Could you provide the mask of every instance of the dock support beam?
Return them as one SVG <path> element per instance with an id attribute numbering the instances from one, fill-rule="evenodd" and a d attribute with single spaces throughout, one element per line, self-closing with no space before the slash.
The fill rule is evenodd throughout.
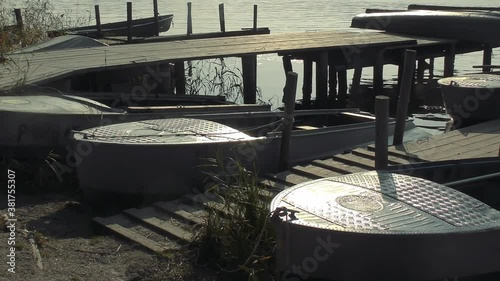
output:
<path id="1" fill-rule="evenodd" d="M 426 64 L 425 59 L 420 59 L 418 60 L 417 75 L 417 82 L 419 83 L 423 83 L 424 78 L 425 74 Z M 405 56 L 405 66 L 406 64 L 406 54 Z"/>
<path id="2" fill-rule="evenodd" d="M 219 4 L 219 12 L 220 30 L 221 32 L 225 32 L 226 31 L 225 22 L 225 18 L 224 3 L 220 3 L 222 4 Z"/>
<path id="3" fill-rule="evenodd" d="M 184 61 L 180 62 L 176 62 L 174 65 L 175 71 L 176 94 L 179 95 L 185 95 L 186 88 L 186 84 L 185 71 Z"/>
<path id="4" fill-rule="evenodd" d="M 383 79 L 384 59 L 384 52 L 382 49 L 377 55 L 374 67 L 373 68 L 373 87 L 376 94 L 378 94 L 382 92 L 383 88 Z"/>
<path id="5" fill-rule="evenodd" d="M 415 69 L 416 50 L 408 50 L 405 52 L 404 67 L 403 74 L 401 83 L 397 109 L 395 129 L 393 141 L 393 145 L 398 145 L 402 143 L 404 135 L 406 121 L 408 108 L 413 81 Z"/>
<path id="6" fill-rule="evenodd" d="M 354 101 L 355 104 L 359 104 L 357 103 L 362 100 L 360 89 L 361 80 L 362 76 L 362 71 L 363 69 L 360 65 L 359 67 L 355 67 L 353 75 L 351 90 L 351 101 Z"/>
<path id="7" fill-rule="evenodd" d="M 375 126 L 375 170 L 383 169 L 387 168 L 388 164 L 388 132 L 389 110 L 389 97 L 380 95 L 376 96 L 375 103 L 375 113 L 376 117 Z"/>
<path id="8" fill-rule="evenodd" d="M 290 168 L 290 144 L 293 125 L 294 114 L 296 95 L 298 74 L 291 71 L 287 73 L 284 94 L 285 111 L 284 114 L 284 127 L 282 133 L 280 155 L 280 170 L 282 171 L 286 170 Z"/>
<path id="9" fill-rule="evenodd" d="M 305 108 L 309 108 L 311 104 L 312 86 L 313 81 L 312 77 L 313 73 L 313 61 L 309 59 L 305 59 L 303 62 L 303 76 L 304 74 L 303 81 L 303 86 L 302 90 L 303 94 L 303 105 Z"/>
<path id="10" fill-rule="evenodd" d="M 435 58 L 431 57 L 429 60 L 429 79 L 434 79 L 434 72 Z"/>
<path id="11" fill-rule="evenodd" d="M 318 58 L 316 62 L 316 104 L 315 104 L 317 108 L 324 108 L 327 106 L 328 98 L 328 52 L 324 51 L 320 52 Z"/>
<path id="12" fill-rule="evenodd" d="M 448 77 L 453 76 L 454 70 L 454 66 L 456 50 L 455 49 L 455 44 L 450 44 L 448 48 L 447 48 L 445 52 L 444 65 L 444 77 Z"/>
<path id="13" fill-rule="evenodd" d="M 257 55 L 246 55 L 242 57 L 242 72 L 243 78 L 244 100 L 244 104 L 256 104 L 257 98 L 256 100 L 257 90 Z"/>
<path id="14" fill-rule="evenodd" d="M 258 22 L 257 24 L 258 16 L 258 5 L 254 5 L 253 14 L 253 31 L 256 32 L 257 30 Z"/>
<path id="15" fill-rule="evenodd" d="M 491 72 L 491 67 L 486 67 L 490 65 L 491 65 L 492 59 L 492 45 L 490 44 L 486 44 L 484 45 L 483 56 L 483 67 L 482 71 L 483 73 L 487 73 Z"/>
<path id="16" fill-rule="evenodd" d="M 193 33 L 192 20 L 192 4 L 193 3 L 189 2 L 187 4 L 187 35 L 191 35 Z"/>

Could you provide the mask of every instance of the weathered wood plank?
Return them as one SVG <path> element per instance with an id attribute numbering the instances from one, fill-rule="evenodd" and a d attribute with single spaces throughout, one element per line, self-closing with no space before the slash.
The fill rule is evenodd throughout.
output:
<path id="1" fill-rule="evenodd" d="M 309 165 L 305 166 L 296 166 L 291 169 L 293 172 L 307 177 L 310 178 L 318 179 L 322 178 L 340 176 L 341 174 L 321 167 L 312 165 Z"/>
<path id="2" fill-rule="evenodd" d="M 315 160 L 310 164 L 314 165 L 337 172 L 341 174 L 347 174 L 360 172 L 367 171 L 367 169 L 364 169 L 356 167 L 352 167 L 343 163 L 336 161 L 332 159 L 328 159 L 324 160 Z"/>
<path id="3" fill-rule="evenodd" d="M 204 224 L 204 219 L 203 219 L 206 215 L 206 211 L 196 206 L 192 205 L 187 205 L 183 203 L 179 200 L 173 200 L 175 201 L 161 202 L 157 202 L 153 204 L 155 208 L 156 207 L 162 210 L 175 216 L 180 219 L 188 222 L 192 224 Z"/>
<path id="4" fill-rule="evenodd" d="M 93 221 L 104 227 L 109 230 L 125 238 L 137 243 L 154 252 L 158 253 L 162 253 L 169 249 L 164 247 L 158 243 L 139 234 L 123 226 L 123 225 L 128 223 L 128 218 L 121 214 L 114 216 L 105 218 L 99 217 L 93 219 Z"/>
<path id="5" fill-rule="evenodd" d="M 358 148 L 350 152 L 353 154 L 362 157 L 370 159 L 375 160 L 375 152 L 373 151 L 362 148 Z M 391 155 L 389 155 L 388 160 L 389 164 L 392 165 L 396 165 L 409 164 L 412 162 L 406 159 Z"/>
<path id="6" fill-rule="evenodd" d="M 306 177 L 304 176 L 298 175 L 290 171 L 286 171 L 273 175 L 265 175 L 265 177 L 271 180 L 275 180 L 284 183 L 294 185 L 313 180 L 313 178 Z"/>
<path id="7" fill-rule="evenodd" d="M 171 222 L 171 217 L 164 213 L 162 213 L 153 207 L 148 207 L 139 209 L 134 208 L 130 209 L 124 211 L 124 213 L 154 228 L 172 236 L 185 242 L 191 241 L 193 237 L 191 232 L 180 227 Z"/>

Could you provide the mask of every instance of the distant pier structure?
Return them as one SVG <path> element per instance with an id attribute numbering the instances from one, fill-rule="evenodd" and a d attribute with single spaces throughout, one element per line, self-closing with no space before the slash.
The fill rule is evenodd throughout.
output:
<path id="1" fill-rule="evenodd" d="M 444 57 L 444 76 L 453 76 L 454 61 L 457 54 L 479 51 L 484 51 L 483 71 L 490 71 L 491 57 L 495 45 L 449 39 L 420 37 L 390 34 L 382 31 L 355 28 L 329 31 L 273 34 L 266 28 L 259 28 L 257 22 L 257 5 L 254 6 L 253 27 L 238 31 L 226 31 L 224 4 L 219 5 L 220 32 L 198 34 L 193 32 L 191 12 L 192 3 L 188 3 L 188 27 L 185 35 L 161 36 L 145 39 L 127 37 L 124 44 L 82 49 L 68 49 L 56 51 L 13 54 L 6 58 L 15 64 L 0 64 L 0 92 L 8 92 L 23 85 L 51 86 L 63 91 L 77 91 L 80 84 L 95 84 L 94 92 L 115 91 L 102 86 L 121 74 L 138 74 L 137 69 L 142 70 L 148 66 L 160 66 L 160 70 L 170 65 L 175 74 L 174 85 L 165 85 L 165 91 L 179 95 L 185 94 L 185 62 L 206 59 L 233 57 L 241 57 L 243 81 L 244 103 L 257 103 L 257 56 L 263 54 L 277 54 L 282 56 L 285 73 L 293 70 L 291 60 L 303 60 L 304 75 L 298 79 L 302 86 L 302 103 L 304 108 L 325 108 L 345 106 L 348 92 L 348 84 L 347 70 L 354 69 L 351 86 L 351 95 L 356 95 L 359 90 L 363 67 L 373 67 L 373 87 L 375 95 L 383 92 L 384 80 L 384 66 L 388 64 L 398 65 L 400 68 L 398 81 L 401 81 L 405 50 L 415 50 L 417 67 L 416 80 L 422 80 L 427 69 L 432 79 L 434 59 Z M 313 84 L 315 84 L 315 101 L 312 101 Z"/>

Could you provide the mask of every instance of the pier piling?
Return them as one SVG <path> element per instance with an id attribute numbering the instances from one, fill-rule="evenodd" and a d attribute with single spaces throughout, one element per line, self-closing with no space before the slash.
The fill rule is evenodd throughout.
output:
<path id="1" fill-rule="evenodd" d="M 454 69 L 454 65 L 456 50 L 455 44 L 454 43 L 449 45 L 445 52 L 444 65 L 444 77 L 448 77 L 453 76 Z"/>
<path id="2" fill-rule="evenodd" d="M 388 164 L 388 132 L 389 110 L 389 97 L 380 95 L 376 96 L 375 103 L 375 113 L 376 117 L 375 124 L 375 169 L 383 169 L 387 168 Z"/>
<path id="3" fill-rule="evenodd" d="M 192 4 L 193 3 L 189 2 L 187 4 L 187 35 L 191 35 L 193 33 L 192 20 Z"/>
<path id="4" fill-rule="evenodd" d="M 285 104 L 284 121 L 284 127 L 282 133 L 281 145 L 280 154 L 280 170 L 282 171 L 286 170 L 290 168 L 290 162 L 289 158 L 291 137 L 293 125 L 294 114 L 295 104 L 297 85 L 298 74 L 291 71 L 287 73 L 286 83 L 284 90 L 284 100 Z"/>
<path id="5" fill-rule="evenodd" d="M 303 89 L 302 87 L 303 94 L 303 99 L 302 103 L 305 108 L 306 108 L 310 107 L 311 103 L 312 87 L 313 78 L 312 80 L 313 70 L 313 61 L 309 59 L 304 59 L 303 64 Z"/>
<path id="6" fill-rule="evenodd" d="M 158 17 L 159 13 L 158 8 L 158 4 L 157 0 L 153 0 L 153 11 L 154 15 L 155 29 L 155 35 L 158 36 L 159 36 L 160 31 L 159 28 L 159 21 Z"/>
<path id="7" fill-rule="evenodd" d="M 338 75 L 338 100 L 340 107 L 344 107 L 346 102 L 347 96 L 348 87 L 347 76 L 347 71 L 345 68 L 337 71 Z"/>
<path id="8" fill-rule="evenodd" d="M 404 68 L 400 88 L 396 118 L 395 130 L 393 140 L 393 145 L 397 145 L 402 143 L 403 141 L 409 101 L 412 88 L 415 69 L 416 51 L 414 50 L 406 50 L 405 55 L 404 64 Z"/>
<path id="9" fill-rule="evenodd" d="M 221 32 L 225 32 L 226 30 L 225 23 L 225 19 L 224 4 L 222 3 L 220 4 L 219 5 L 219 12 L 220 30 Z"/>
<path id="10" fill-rule="evenodd" d="M 102 36 L 102 31 L 100 15 L 100 10 L 99 5 L 96 5 L 94 6 L 95 10 L 95 16 L 97 31 L 99 37 Z"/>
<path id="11" fill-rule="evenodd" d="M 16 9 L 14 10 L 15 14 L 16 22 L 18 28 L 21 30 L 23 29 L 23 19 L 21 9 Z"/>
<path id="12" fill-rule="evenodd" d="M 132 41 L 132 2 L 127 2 L 127 41 L 130 42 Z"/>
<path id="13" fill-rule="evenodd" d="M 256 72 L 257 70 L 257 55 L 246 55 L 241 58 L 242 62 L 243 87 L 244 91 L 244 104 L 256 104 L 257 84 Z"/>
<path id="14" fill-rule="evenodd" d="M 330 63 L 328 74 L 328 88 L 329 86 L 328 94 L 328 98 L 329 104 L 333 105 L 337 97 L 337 88 L 338 84 L 337 75 L 337 71 L 334 66 Z"/>
<path id="15" fill-rule="evenodd" d="M 258 27 L 257 21 L 258 9 L 258 5 L 254 5 L 253 14 L 253 31 L 256 32 L 257 30 L 257 25 Z"/>
<path id="16" fill-rule="evenodd" d="M 325 108 L 328 102 L 328 52 L 323 51 L 318 54 L 318 58 L 316 62 L 316 108 Z"/>
<path id="17" fill-rule="evenodd" d="M 373 87 L 376 94 L 380 93 L 383 89 L 383 79 L 384 59 L 384 52 L 380 51 L 377 55 L 376 59 L 375 64 L 373 67 Z"/>
<path id="18" fill-rule="evenodd" d="M 185 68 L 184 61 L 174 62 L 175 80 L 176 95 L 185 95 L 185 90 L 186 92 L 185 86 L 186 82 L 185 73 Z"/>
<path id="19" fill-rule="evenodd" d="M 490 44 L 486 44 L 484 45 L 483 56 L 483 66 L 482 71 L 483 73 L 487 73 L 491 72 L 491 67 L 488 66 L 491 65 L 492 59 L 492 45 Z"/>

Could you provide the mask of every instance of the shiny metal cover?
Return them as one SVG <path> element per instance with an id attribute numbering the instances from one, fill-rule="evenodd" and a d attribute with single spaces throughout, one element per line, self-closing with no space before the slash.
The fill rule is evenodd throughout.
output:
<path id="1" fill-rule="evenodd" d="M 463 76 L 449 77 L 438 80 L 439 84 L 447 86 L 467 88 L 500 88 L 500 75 L 490 74 L 470 74 L 472 75 Z"/>
<path id="2" fill-rule="evenodd" d="M 96 141 L 109 143 L 130 144 L 180 144 L 199 143 L 218 142 L 241 141 L 248 141 L 257 139 L 232 128 L 216 122 L 198 119 L 180 118 L 170 118 L 166 119 L 149 120 L 117 124 L 92 128 L 74 133 L 73 137 L 78 140 Z"/>
<path id="3" fill-rule="evenodd" d="M 397 174 L 373 171 L 317 180 L 297 185 L 282 192 L 275 197 L 271 205 L 271 211 L 282 208 L 298 212 L 295 220 L 292 215 L 279 218 L 289 223 L 316 228 L 329 229 L 337 231 L 380 234 L 425 234 L 474 231 L 496 228 L 500 228 L 500 212 L 481 202 L 467 195 L 445 186 L 424 179 Z"/>

